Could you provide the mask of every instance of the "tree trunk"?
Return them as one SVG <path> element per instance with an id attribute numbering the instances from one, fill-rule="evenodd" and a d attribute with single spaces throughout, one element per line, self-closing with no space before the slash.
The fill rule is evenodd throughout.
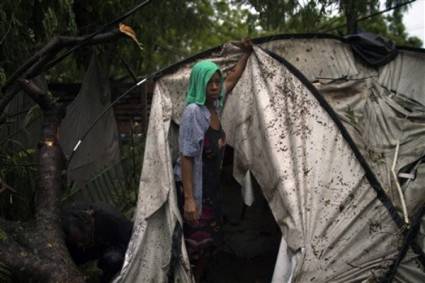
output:
<path id="1" fill-rule="evenodd" d="M 28 80 L 62 60 L 65 56 L 58 56 L 59 52 L 67 47 L 74 49 L 83 45 L 91 45 L 111 41 L 125 37 L 117 28 L 107 32 L 78 37 L 57 37 L 52 40 L 43 48 L 26 61 L 9 79 L 2 88 L 5 93 L 0 101 L 0 114 L 1 114 L 12 98 L 21 90 L 25 91 L 40 107 L 43 112 L 44 121 L 42 128 L 42 135 L 38 150 L 39 172 L 40 178 L 36 195 L 34 220 L 27 223 L 13 222 L 0 218 L 0 261 L 8 266 L 14 274 L 18 275 L 24 282 L 85 282 L 84 278 L 72 261 L 64 242 L 64 237 L 61 225 L 60 212 L 60 205 L 63 188 L 63 180 L 65 169 L 65 158 L 58 141 L 57 133 L 59 125 L 64 116 L 61 106 L 56 103 L 53 98 L 39 88 L 32 82 Z M 4 117 L 0 115 L 0 122 Z"/>
<path id="2" fill-rule="evenodd" d="M 347 34 L 353 34 L 357 32 L 357 21 L 358 13 L 356 5 L 354 0 L 343 0 L 342 2 L 342 6 L 346 18 L 346 22 Z"/>
<path id="3" fill-rule="evenodd" d="M 38 152 L 40 180 L 36 197 L 35 217 L 32 222 L 27 223 L 11 222 L 0 218 L 0 226 L 6 233 L 6 238 L 0 240 L 0 258 L 14 273 L 25 277 L 25 281 L 48 282 L 84 282 L 84 278 L 71 259 L 64 242 L 60 216 L 60 204 L 63 187 L 63 172 L 65 172 L 65 159 L 57 138 L 58 127 L 64 115 L 59 106 L 49 99 L 49 97 L 30 81 L 21 80 L 20 83 L 24 91 L 28 93 L 43 111 L 44 122 L 42 128 L 42 135 Z"/>

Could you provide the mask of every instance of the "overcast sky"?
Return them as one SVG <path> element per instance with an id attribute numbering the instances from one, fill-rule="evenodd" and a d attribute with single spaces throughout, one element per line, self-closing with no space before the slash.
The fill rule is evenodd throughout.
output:
<path id="1" fill-rule="evenodd" d="M 409 35 L 413 35 L 419 37 L 423 43 L 422 47 L 425 47 L 425 0 L 418 0 L 412 3 L 409 8 L 407 12 L 403 15 L 403 21 L 406 27 L 407 31 Z"/>

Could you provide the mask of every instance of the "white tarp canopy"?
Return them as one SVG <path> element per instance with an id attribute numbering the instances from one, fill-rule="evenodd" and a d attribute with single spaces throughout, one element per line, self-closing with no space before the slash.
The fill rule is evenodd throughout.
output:
<path id="1" fill-rule="evenodd" d="M 420 219 L 425 195 L 424 189 L 425 167 L 416 166 L 416 179 L 402 184 L 407 210 L 404 214 L 396 180 L 390 171 L 394 162 L 396 172 L 421 158 L 425 152 L 425 52 L 402 50 L 395 60 L 380 68 L 369 68 L 354 57 L 349 46 L 339 39 L 322 37 L 292 38 L 286 37 L 258 40 L 244 73 L 226 104 L 222 119 L 228 142 L 234 149 L 234 177 L 242 183 L 249 170 L 258 182 L 282 233 L 281 243 L 272 282 L 376 282 L 393 279 L 397 282 L 425 282 L 423 243 L 414 239 L 415 218 Z M 167 282 L 170 266 L 174 267 L 175 282 L 191 282 L 184 242 L 180 239 L 180 256 L 176 265 L 169 265 L 172 253 L 173 232 L 182 219 L 177 207 L 172 166 L 176 156 L 177 126 L 184 107 L 184 98 L 191 67 L 197 60 L 191 58 L 170 69 L 156 81 L 153 98 L 133 234 L 127 253 L 125 263 L 117 282 Z M 240 56 L 238 48 L 227 44 L 219 53 L 208 52 L 199 57 L 212 59 L 226 71 Z M 424 232 L 421 226 L 417 239 L 423 239 Z M 410 226 L 404 223 L 405 216 L 411 221 Z"/>

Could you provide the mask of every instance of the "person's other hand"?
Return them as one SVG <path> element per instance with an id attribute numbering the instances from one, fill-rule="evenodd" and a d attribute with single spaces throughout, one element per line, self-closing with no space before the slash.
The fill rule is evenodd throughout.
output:
<path id="1" fill-rule="evenodd" d="M 192 198 L 185 198 L 184 207 L 184 217 L 189 223 L 196 224 L 198 220 L 199 214 L 198 216 L 198 211 L 196 203 L 194 199 Z"/>

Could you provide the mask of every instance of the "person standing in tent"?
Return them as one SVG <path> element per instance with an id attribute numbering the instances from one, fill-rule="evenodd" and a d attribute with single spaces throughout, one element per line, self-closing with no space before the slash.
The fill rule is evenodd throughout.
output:
<path id="1" fill-rule="evenodd" d="M 205 267 L 208 260 L 220 240 L 222 218 L 219 185 L 220 169 L 224 151 L 225 141 L 225 135 L 220 122 L 219 114 L 224 103 L 224 98 L 235 86 L 242 74 L 252 50 L 252 44 L 250 40 L 244 40 L 238 44 L 244 53 L 225 79 L 222 73 L 217 65 L 211 61 L 207 60 L 200 61 L 193 66 L 190 77 L 186 100 L 187 104 L 182 116 L 179 133 L 179 142 L 180 160 L 175 168 L 176 178 L 178 184 L 179 206 L 183 213 L 184 221 L 183 231 L 190 260 L 196 281 L 200 282 Z"/>

